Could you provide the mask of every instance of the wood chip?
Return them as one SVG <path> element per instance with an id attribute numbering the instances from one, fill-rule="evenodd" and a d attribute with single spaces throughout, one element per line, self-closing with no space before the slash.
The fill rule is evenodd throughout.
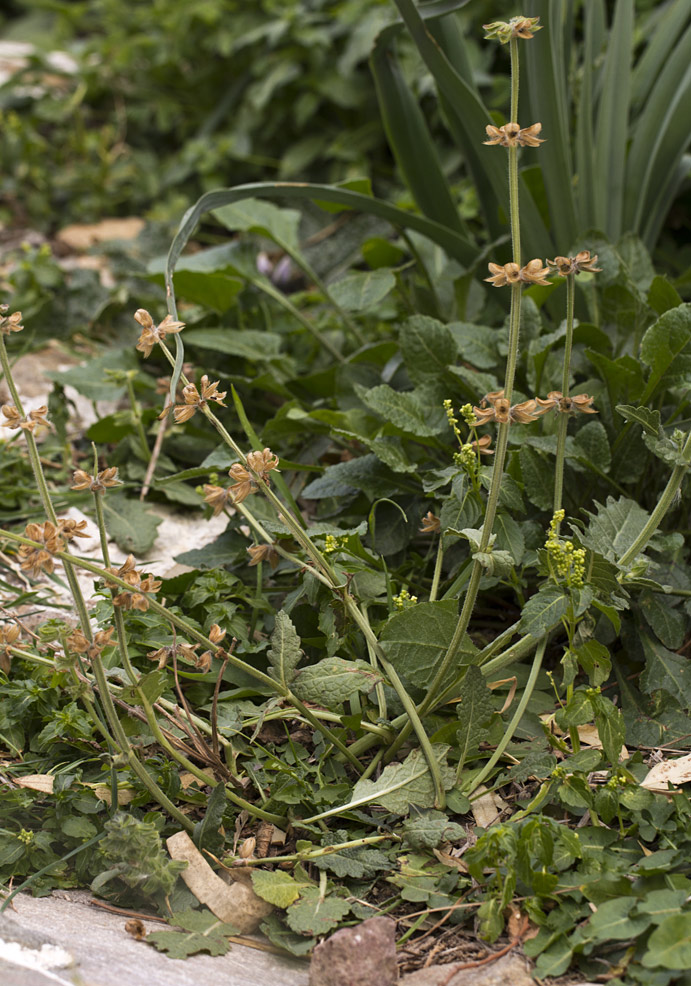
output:
<path id="1" fill-rule="evenodd" d="M 248 934 L 256 930 L 263 919 L 273 910 L 272 906 L 257 896 L 249 885 L 237 882 L 229 886 L 216 874 L 197 849 L 187 833 L 182 831 L 165 840 L 172 859 L 187 861 L 188 866 L 181 874 L 183 880 L 192 893 L 221 921 L 234 925 L 241 934 Z"/>
<path id="2" fill-rule="evenodd" d="M 641 783 L 641 787 L 654 792 L 669 793 L 669 783 L 675 787 L 691 782 L 691 754 L 672 760 L 666 760 L 655 764 Z"/>

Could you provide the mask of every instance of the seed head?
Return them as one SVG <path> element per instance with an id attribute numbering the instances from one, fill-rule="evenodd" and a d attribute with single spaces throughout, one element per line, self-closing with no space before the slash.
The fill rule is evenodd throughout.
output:
<path id="1" fill-rule="evenodd" d="M 515 16 L 507 22 L 497 21 L 482 26 L 486 32 L 485 39 L 496 39 L 502 44 L 508 43 L 512 38 L 531 39 L 537 31 L 541 29 L 538 23 L 540 17 Z"/>
<path id="2" fill-rule="evenodd" d="M 487 145 L 498 145 L 506 147 L 524 146 L 537 147 L 545 140 L 539 137 L 543 125 L 539 122 L 521 130 L 518 123 L 512 122 L 498 128 L 491 125 L 486 125 L 486 132 L 489 139 L 483 142 Z"/>
<path id="3" fill-rule="evenodd" d="M 12 333 L 22 331 L 24 327 L 21 323 L 22 319 L 22 312 L 16 312 L 9 315 L 4 314 L 8 311 L 8 305 L 0 305 L 0 332 L 4 335 L 9 335 Z"/>
<path id="4" fill-rule="evenodd" d="M 601 268 L 594 267 L 598 260 L 597 254 L 591 257 L 590 251 L 585 250 L 577 253 L 576 257 L 566 257 L 558 256 L 551 260 L 547 260 L 547 263 L 552 272 L 562 277 L 583 272 L 588 272 L 592 273 L 601 272 Z"/>
<path id="5" fill-rule="evenodd" d="M 163 342 L 168 334 L 179 333 L 186 323 L 174 320 L 170 314 L 166 316 L 160 324 L 156 327 L 150 313 L 144 309 L 138 309 L 133 316 L 143 329 L 135 348 L 143 353 L 144 359 L 148 357 L 157 343 Z"/>
<path id="6" fill-rule="evenodd" d="M 94 493 L 103 495 L 106 489 L 119 486 L 123 484 L 117 479 L 118 467 L 110 467 L 98 472 L 95 478 L 85 471 L 80 469 L 75 471 L 73 478 L 73 484 L 70 488 L 76 491 L 86 490 L 87 489 Z"/>
<path id="7" fill-rule="evenodd" d="M 426 515 L 422 518 L 420 532 L 426 534 L 432 534 L 439 533 L 441 527 L 440 520 L 432 511 L 428 511 Z"/>

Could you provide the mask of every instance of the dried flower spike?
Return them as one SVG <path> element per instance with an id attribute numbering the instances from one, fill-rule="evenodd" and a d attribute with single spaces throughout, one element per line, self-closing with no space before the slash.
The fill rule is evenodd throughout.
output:
<path id="1" fill-rule="evenodd" d="M 106 489 L 122 485 L 117 476 L 118 471 L 117 467 L 110 467 L 98 472 L 95 478 L 85 471 L 80 469 L 76 470 L 73 476 L 73 484 L 70 488 L 75 491 L 88 490 L 94 493 L 100 494 L 104 494 Z"/>
<path id="2" fill-rule="evenodd" d="M 577 253 L 576 257 L 566 257 L 558 256 L 552 260 L 547 260 L 547 264 L 552 271 L 562 277 L 583 272 L 588 272 L 592 273 L 601 272 L 602 269 L 594 266 L 598 260 L 598 255 L 591 256 L 589 250 L 585 250 Z"/>
<path id="3" fill-rule="evenodd" d="M 186 323 L 174 320 L 170 314 L 166 316 L 160 324 L 156 327 L 150 313 L 144 309 L 138 309 L 133 316 L 143 329 L 135 348 L 143 353 L 144 359 L 148 357 L 157 343 L 163 342 L 168 334 L 179 333 Z"/>
<path id="4" fill-rule="evenodd" d="M 527 128 L 521 129 L 517 123 L 510 123 L 498 128 L 491 125 L 486 125 L 486 132 L 489 139 L 483 143 L 487 145 L 498 145 L 506 147 L 524 146 L 537 147 L 545 140 L 538 137 L 542 128 L 542 124 L 538 122 Z"/>
<path id="5" fill-rule="evenodd" d="M 503 425 L 509 422 L 520 424 L 526 424 L 536 420 L 539 415 L 544 412 L 538 409 L 536 401 L 531 399 L 511 406 L 504 397 L 495 397 L 490 407 L 486 408 L 480 407 L 475 407 L 474 412 L 479 425 L 483 425 L 493 421 Z"/>
<path id="6" fill-rule="evenodd" d="M 70 518 L 58 518 L 58 531 L 59 535 L 69 542 L 76 538 L 83 538 L 87 539 L 91 536 L 84 532 L 87 526 L 87 520 L 78 521 Z"/>
<path id="7" fill-rule="evenodd" d="M 482 26 L 486 32 L 485 39 L 496 39 L 502 44 L 508 43 L 512 38 L 531 39 L 537 31 L 541 29 L 539 25 L 539 17 L 515 16 L 507 22 L 500 21 L 492 22 Z"/>

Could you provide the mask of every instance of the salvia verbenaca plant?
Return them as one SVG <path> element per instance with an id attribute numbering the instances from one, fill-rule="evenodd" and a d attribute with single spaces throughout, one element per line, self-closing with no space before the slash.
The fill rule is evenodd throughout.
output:
<path id="1" fill-rule="evenodd" d="M 117 468 L 100 465 L 95 448 L 92 468 L 75 471 L 70 489 L 91 492 L 101 543 L 102 565 L 87 561 L 73 552 L 73 540 L 84 537 L 83 523 L 57 517 L 38 451 L 36 433 L 51 426 L 46 406 L 26 414 L 14 382 L 5 339 L 22 330 L 20 313 L 0 314 L 0 359 L 12 400 L 2 408 L 3 427 L 22 433 L 46 519 L 27 524 L 24 534 L 3 531 L 2 538 L 15 545 L 21 569 L 34 579 L 62 564 L 72 593 L 78 624 L 62 641 L 64 664 L 80 699 L 114 758 L 130 767 L 155 801 L 187 831 L 194 825 L 144 767 L 117 713 L 118 687 L 107 678 L 104 653 L 114 647 L 157 745 L 175 762 L 203 784 L 214 788 L 221 782 L 227 799 L 253 817 L 281 826 L 287 819 L 237 793 L 232 744 L 212 725 L 186 707 L 187 720 L 174 719 L 196 750 L 196 756 L 161 722 L 162 713 L 175 714 L 173 704 L 149 696 L 129 652 L 125 612 L 153 613 L 173 632 L 174 642 L 146 654 L 159 670 L 176 669 L 179 658 L 204 673 L 230 665 L 246 673 L 322 737 L 327 749 L 346 762 L 359 782 L 367 782 L 414 734 L 421 756 L 420 774 L 429 773 L 436 807 L 443 808 L 452 784 L 424 720 L 457 692 L 469 665 L 458 658 L 466 644 L 483 577 L 503 571 L 505 553 L 495 548 L 495 529 L 511 431 L 556 413 L 553 512 L 542 551 L 544 574 L 558 591 L 556 616 L 536 633 L 524 632 L 520 621 L 473 656 L 485 676 L 532 654 L 530 673 L 510 721 L 486 764 L 460 785 L 468 795 L 476 791 L 502 758 L 528 706 L 552 631 L 562 626 L 567 634 L 567 657 L 575 646 L 587 580 L 587 552 L 576 539 L 562 535 L 564 469 L 569 421 L 577 414 L 598 414 L 592 395 L 570 392 L 576 277 L 598 275 L 598 257 L 585 248 L 572 256 L 525 259 L 522 253 L 519 154 L 540 154 L 551 136 L 540 120 L 521 126 L 519 110 L 519 52 L 542 29 L 538 17 L 519 17 L 486 25 L 487 38 L 509 46 L 511 66 L 510 121 L 500 127 L 488 124 L 476 139 L 498 157 L 506 154 L 512 261 L 489 264 L 488 284 L 510 293 L 507 358 L 503 386 L 456 410 L 449 398 L 443 408 L 458 446 L 452 461 L 465 473 L 478 500 L 488 488 L 481 528 L 461 531 L 470 546 L 471 563 L 453 636 L 421 698 L 413 699 L 339 559 L 340 540 L 333 534 L 312 537 L 281 476 L 279 455 L 269 447 L 243 450 L 219 418 L 228 394 L 205 372 L 196 384 L 184 364 L 184 324 L 178 317 L 173 286 L 173 269 L 201 213 L 241 198 L 236 191 L 208 193 L 186 216 L 170 250 L 166 275 L 169 312 L 158 324 L 148 311 L 139 308 L 133 316 L 142 330 L 136 348 L 147 359 L 157 346 L 172 368 L 168 398 L 161 416 L 160 435 L 168 419 L 182 425 L 197 415 L 206 418 L 236 458 L 228 473 L 230 484 L 205 483 L 203 497 L 215 515 L 232 510 L 241 515 L 255 541 L 247 550 L 251 567 L 285 561 L 326 589 L 358 631 L 363 648 L 362 661 L 374 685 L 377 721 L 363 722 L 364 735 L 349 744 L 334 724 L 340 717 L 301 700 L 294 685 L 296 654 L 289 661 L 277 658 L 268 674 L 236 655 L 225 628 L 214 623 L 206 634 L 158 597 L 162 581 L 139 567 L 131 555 L 117 568 L 110 559 L 103 501 L 119 484 Z M 520 350 L 523 289 L 551 284 L 554 277 L 566 281 L 565 343 L 561 390 L 515 401 L 515 379 Z M 691 460 L 691 436 L 687 436 L 661 499 L 633 543 L 617 561 L 622 580 L 655 533 L 678 492 Z M 94 632 L 75 571 L 89 571 L 110 594 L 112 625 Z M 46 661 L 22 643 L 19 622 L 0 628 L 0 667 L 7 673 L 12 657 Z M 438 601 L 445 541 L 439 517 L 431 510 L 420 520 L 422 533 L 439 539 L 429 602 Z M 377 801 L 382 792 L 362 789 L 348 802 L 301 819 L 306 826 Z M 295 544 L 292 552 L 269 531 L 252 505 L 262 496 Z M 390 595 L 390 612 L 414 617 L 417 598 L 405 585 Z M 404 712 L 391 718 L 384 684 L 391 686 Z M 279 612 L 274 636 L 291 636 L 290 619 Z M 343 354 L 309 325 L 317 341 L 343 361 Z M 567 702 L 572 698 L 575 670 L 567 660 Z M 145 432 L 137 429 L 147 458 L 152 460 Z M 573 750 L 578 750 L 578 731 L 570 729 Z M 345 330 L 358 340 L 358 327 L 348 323 Z M 332 201 L 352 204 L 346 192 Z M 175 353 L 168 348 L 167 336 L 175 338 Z"/>

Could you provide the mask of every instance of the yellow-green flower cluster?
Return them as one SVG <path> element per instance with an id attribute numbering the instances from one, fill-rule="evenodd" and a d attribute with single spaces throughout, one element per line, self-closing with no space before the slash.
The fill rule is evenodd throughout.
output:
<path id="1" fill-rule="evenodd" d="M 460 445 L 462 441 L 458 426 L 458 419 L 456 418 L 451 399 L 445 399 L 443 402 L 443 407 L 446 414 L 449 425 L 452 429 Z"/>
<path id="2" fill-rule="evenodd" d="M 474 471 L 477 464 L 477 454 L 475 449 L 472 444 L 462 444 L 459 452 L 453 454 L 454 463 L 467 471 Z"/>
<path id="3" fill-rule="evenodd" d="M 545 545 L 548 555 L 551 569 L 556 577 L 563 580 L 568 587 L 581 588 L 585 582 L 585 548 L 575 548 L 571 542 L 560 539 L 558 533 L 559 526 L 565 517 L 565 511 L 561 509 L 556 511 L 550 523 L 549 532 Z"/>
<path id="4" fill-rule="evenodd" d="M 322 550 L 324 554 L 330 554 L 338 551 L 341 547 L 341 539 L 338 538 L 331 534 L 325 536 L 325 542 Z"/>
<path id="5" fill-rule="evenodd" d="M 418 597 L 410 594 L 407 589 L 403 588 L 398 594 L 393 596 L 393 601 L 395 609 L 399 611 L 402 611 L 414 605 L 418 602 Z"/>

